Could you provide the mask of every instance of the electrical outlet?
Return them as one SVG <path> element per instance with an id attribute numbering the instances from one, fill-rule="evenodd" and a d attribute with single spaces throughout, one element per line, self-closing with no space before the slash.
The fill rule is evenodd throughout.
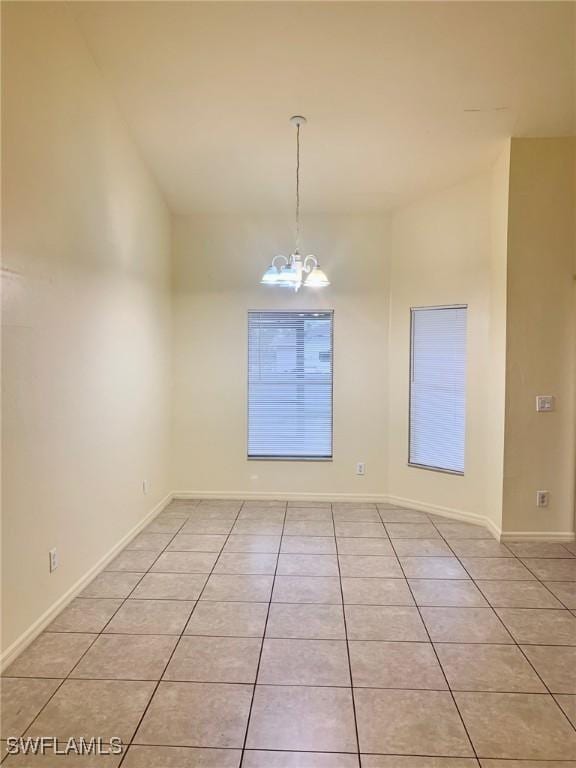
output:
<path id="1" fill-rule="evenodd" d="M 538 490 L 536 493 L 536 507 L 547 507 L 549 503 L 549 495 L 550 497 L 549 491 L 545 490 Z"/>
<path id="2" fill-rule="evenodd" d="M 358 462 L 356 468 L 356 474 L 359 476 L 364 476 L 366 472 L 365 462 Z"/>
<path id="3" fill-rule="evenodd" d="M 550 395 L 538 395 L 536 398 L 536 412 L 550 412 L 554 411 L 555 407 L 555 400 L 554 396 Z"/>
<path id="4" fill-rule="evenodd" d="M 58 566 L 58 557 L 56 548 L 52 548 L 54 549 L 49 550 L 49 570 L 51 574 Z"/>
<path id="5" fill-rule="evenodd" d="M 148 485 L 146 480 L 143 480 L 142 483 L 142 491 L 144 495 L 146 495 L 148 491 Z"/>

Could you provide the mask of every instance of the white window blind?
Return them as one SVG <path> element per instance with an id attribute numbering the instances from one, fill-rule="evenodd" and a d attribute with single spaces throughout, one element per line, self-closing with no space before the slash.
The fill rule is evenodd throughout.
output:
<path id="1" fill-rule="evenodd" d="M 467 308 L 463 306 L 417 308 L 411 310 L 411 367 L 409 435 L 409 464 L 463 474 L 465 454 L 465 388 Z"/>
<path id="2" fill-rule="evenodd" d="M 250 311 L 248 318 L 248 457 L 279 459 L 330 459 L 332 455 L 332 361 L 333 315 L 332 311 L 312 312 L 290 311 Z"/>

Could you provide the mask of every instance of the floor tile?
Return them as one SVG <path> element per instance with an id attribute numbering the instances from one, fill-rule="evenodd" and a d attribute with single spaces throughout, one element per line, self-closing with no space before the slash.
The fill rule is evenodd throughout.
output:
<path id="1" fill-rule="evenodd" d="M 566 559 L 536 558 L 531 559 L 523 558 L 523 563 L 540 579 L 544 581 L 576 581 L 576 558 Z"/>
<path id="2" fill-rule="evenodd" d="M 334 537 L 310 537 L 290 536 L 288 537 L 283 537 L 280 549 L 281 553 L 290 554 L 336 554 L 336 545 Z"/>
<path id="3" fill-rule="evenodd" d="M 151 533 L 142 533 L 137 536 L 127 545 L 126 550 L 142 550 L 160 553 L 169 544 L 173 537 L 173 534 Z"/>
<path id="4" fill-rule="evenodd" d="M 514 555 L 507 546 L 492 539 L 455 539 L 450 542 L 450 547 L 458 557 L 472 557 L 479 558 L 483 557 L 496 558 L 512 558 Z"/>
<path id="5" fill-rule="evenodd" d="M 122 603 L 122 599 L 101 598 L 103 599 L 92 598 L 88 599 L 76 598 L 64 609 L 48 627 L 48 632 L 64 632 L 97 633 L 102 631 L 104 627 Z"/>
<path id="6" fill-rule="evenodd" d="M 288 508 L 286 515 L 286 522 L 297 521 L 313 521 L 332 522 L 332 510 L 315 507 L 309 508 Z"/>
<path id="7" fill-rule="evenodd" d="M 576 694 L 576 647 L 548 646 L 528 646 L 523 646 L 524 652 L 546 685 L 552 693 L 567 694 Z"/>
<path id="8" fill-rule="evenodd" d="M 285 517 L 285 513 L 284 509 L 280 509 L 273 507 L 264 507 L 250 508 L 244 507 L 240 512 L 238 516 L 238 521 L 247 520 L 259 520 L 269 522 L 284 522 Z"/>
<path id="9" fill-rule="evenodd" d="M 546 581 L 545 585 L 562 603 L 567 608 L 576 608 L 576 582 L 554 582 Z"/>
<path id="10" fill-rule="evenodd" d="M 202 534 L 225 535 L 230 533 L 234 524 L 232 520 L 224 519 L 190 519 L 179 532 L 181 534 Z"/>
<path id="11" fill-rule="evenodd" d="M 174 551 L 172 552 L 165 552 L 160 555 L 151 569 L 152 572 L 175 573 L 210 573 L 218 556 L 216 553 L 191 551 Z"/>
<path id="12" fill-rule="evenodd" d="M 432 757 L 389 755 L 362 755 L 362 768 L 478 768 L 478 762 L 473 758 Z M 569 768 L 565 766 L 562 768 Z"/>
<path id="13" fill-rule="evenodd" d="M 401 688 L 439 690 L 446 689 L 447 684 L 431 643 L 427 642 L 405 642 L 353 641 L 349 643 L 353 685 L 356 687 L 383 688 Z"/>
<path id="14" fill-rule="evenodd" d="M 488 529 L 484 528 L 483 526 L 456 522 L 438 522 L 436 525 L 438 530 L 445 539 L 450 543 L 451 540 L 466 539 L 483 539 L 494 540 L 494 538 Z"/>
<path id="15" fill-rule="evenodd" d="M 353 754 L 309 752 L 283 752 L 250 750 L 245 752 L 242 768 L 359 768 L 358 756 Z"/>
<path id="16" fill-rule="evenodd" d="M 158 555 L 156 552 L 144 550 L 125 550 L 109 563 L 105 570 L 106 572 L 111 571 L 120 571 L 145 572 L 152 566 Z"/>
<path id="17" fill-rule="evenodd" d="M 166 548 L 166 552 L 177 551 L 219 552 L 227 541 L 227 536 L 222 534 L 178 534 Z"/>
<path id="18" fill-rule="evenodd" d="M 514 760 L 481 759 L 480 764 L 482 768 L 576 768 L 576 761 L 536 761 Z"/>
<path id="19" fill-rule="evenodd" d="M 246 552 L 269 553 L 278 553 L 280 546 L 280 536 L 235 535 L 230 535 L 223 549 L 223 552 Z"/>
<path id="20" fill-rule="evenodd" d="M 131 746 L 122 764 L 123 768 L 239 768 L 242 752 L 238 749 L 206 749 L 187 747 L 169 747 Z"/>
<path id="21" fill-rule="evenodd" d="M 393 556 L 395 555 L 391 542 L 386 538 L 337 537 L 337 547 L 339 555 L 370 555 Z"/>
<path id="22" fill-rule="evenodd" d="M 177 643 L 177 638 L 173 636 L 131 635 L 101 635 L 76 666 L 70 674 L 70 678 L 138 680 L 159 680 Z"/>
<path id="23" fill-rule="evenodd" d="M 491 608 L 447 607 L 422 607 L 421 614 L 433 642 L 488 643 L 512 643 L 512 639 L 494 612 Z"/>
<path id="24" fill-rule="evenodd" d="M 59 739 L 78 738 L 83 737 L 89 739 L 96 735 L 101 736 L 105 743 L 112 736 L 120 738 L 125 743 L 129 741 L 133 734 L 154 690 L 156 682 L 93 680 L 70 680 L 65 681 L 27 731 L 25 735 L 40 736 L 48 734 Z"/>
<path id="25" fill-rule="evenodd" d="M 255 682 L 262 640 L 255 638 L 184 636 L 180 640 L 164 675 L 164 680 L 221 683 L 251 683 Z"/>
<path id="26" fill-rule="evenodd" d="M 511 558 L 476 558 L 464 557 L 460 560 L 472 578 L 476 580 L 480 579 L 485 580 L 533 580 L 534 576 L 530 572 L 519 560 Z"/>
<path id="27" fill-rule="evenodd" d="M 237 553 L 227 552 L 220 555 L 214 567 L 214 573 L 219 574 L 244 574 L 248 575 L 271 574 L 275 574 L 277 559 L 277 554 L 253 553 Z"/>
<path id="28" fill-rule="evenodd" d="M 207 580 L 207 574 L 171 573 L 160 573 L 152 572 L 147 574 L 137 586 L 131 596 L 132 599 L 146 599 L 197 600 Z"/>
<path id="29" fill-rule="evenodd" d="M 339 577 L 338 561 L 335 555 L 282 554 L 279 557 L 277 571 L 278 575 L 323 576 Z"/>
<path id="30" fill-rule="evenodd" d="M 259 637 L 263 636 L 268 610 L 268 603 L 221 602 L 199 602 L 196 606 L 185 630 L 185 634 L 193 635 L 216 636 Z"/>
<path id="31" fill-rule="evenodd" d="M 551 696 L 539 694 L 495 693 L 455 693 L 456 701 L 477 753 L 481 757 L 520 759 L 576 759 L 576 732 L 568 723 Z"/>
<path id="32" fill-rule="evenodd" d="M 357 747 L 351 691 L 347 688 L 308 687 L 302 686 L 270 686 L 256 685 L 246 747 L 252 749 L 345 752 L 355 752 Z"/>
<path id="33" fill-rule="evenodd" d="M 335 532 L 337 537 L 383 538 L 387 538 L 386 532 L 384 526 L 381 522 L 335 522 Z"/>
<path id="34" fill-rule="evenodd" d="M 312 500 L 290 500 L 287 504 L 287 509 L 297 508 L 321 508 L 331 510 L 331 502 Z"/>
<path id="35" fill-rule="evenodd" d="M 507 546 L 517 556 L 523 558 L 570 558 L 570 554 L 562 544 L 553 542 L 509 542 Z"/>
<path id="36" fill-rule="evenodd" d="M 184 683 L 161 682 L 135 736 L 134 744 L 156 744 L 163 743 L 167 745 L 205 747 L 242 748 L 250 708 L 253 686 L 236 684 Z"/>
<path id="37" fill-rule="evenodd" d="M 563 545 L 570 553 L 576 556 L 576 541 L 571 541 L 573 542 L 564 542 Z"/>
<path id="38" fill-rule="evenodd" d="M 335 522 L 358 522 L 381 523 L 382 521 L 378 511 L 374 509 L 338 509 L 333 511 L 333 518 Z"/>
<path id="39" fill-rule="evenodd" d="M 343 612 L 341 605 L 271 603 L 265 637 L 278 638 L 345 639 L 345 630 Z"/>
<path id="40" fill-rule="evenodd" d="M 111 572 L 105 571 L 96 576 L 84 590 L 80 593 L 80 597 L 85 598 L 126 598 L 132 591 L 144 575 L 143 573 L 121 572 Z"/>
<path id="41" fill-rule="evenodd" d="M 44 632 L 27 647 L 5 671 L 3 675 L 15 677 L 54 678 L 67 676 L 74 666 L 98 636 L 94 634 Z"/>
<path id="42" fill-rule="evenodd" d="M 194 603 L 189 601 L 149 600 L 138 600 L 132 599 L 125 602 L 105 628 L 104 633 L 141 634 L 161 634 L 172 635 L 181 633 L 191 613 Z"/>
<path id="43" fill-rule="evenodd" d="M 1 723 L 1 738 L 20 736 L 30 724 L 53 694 L 61 683 L 61 679 L 47 679 L 3 678 L 0 691 L 2 716 Z"/>
<path id="44" fill-rule="evenodd" d="M 567 717 L 576 730 L 576 696 L 572 695 L 555 695 L 555 699 Z"/>
<path id="45" fill-rule="evenodd" d="M 444 557 L 401 557 L 400 562 L 405 575 L 408 579 L 413 578 L 438 579 L 467 579 L 469 578 L 467 573 L 456 558 Z"/>
<path id="46" fill-rule="evenodd" d="M 350 678 L 347 645 L 344 640 L 282 639 L 275 639 L 267 637 L 264 641 L 257 684 L 280 685 L 345 686 L 350 686 Z"/>
<path id="47" fill-rule="evenodd" d="M 546 689 L 520 650 L 515 646 L 507 645 L 440 643 L 435 648 L 451 688 L 460 691 L 487 691 L 545 693 Z"/>
<path id="48" fill-rule="evenodd" d="M 495 609 L 498 614 L 518 644 L 566 645 L 576 645 L 576 618 L 566 610 L 558 610 L 510 608 Z"/>
<path id="49" fill-rule="evenodd" d="M 232 529 L 232 533 L 236 535 L 281 535 L 283 526 L 283 521 L 269 520 L 237 520 Z"/>
<path id="50" fill-rule="evenodd" d="M 340 570 L 342 577 L 372 577 L 395 578 L 404 578 L 397 557 L 377 556 L 351 555 L 339 555 Z"/>
<path id="51" fill-rule="evenodd" d="M 299 536 L 334 536 L 334 530 L 333 523 L 329 521 L 287 521 L 284 526 L 283 535 L 286 536 L 294 535 Z"/>
<path id="52" fill-rule="evenodd" d="M 422 606 L 457 607 L 479 607 L 488 606 L 487 602 L 473 582 L 469 580 L 417 579 L 410 579 L 409 584 L 417 605 Z"/>
<path id="53" fill-rule="evenodd" d="M 449 691 L 410 691 L 366 689 L 356 689 L 354 694 L 361 752 L 378 753 L 456 756 L 472 756 L 473 752 Z"/>
<path id="54" fill-rule="evenodd" d="M 327 603 L 338 604 L 342 602 L 342 598 L 339 579 L 334 577 L 277 576 L 274 585 L 272 602 L 279 603 Z"/>
<path id="55" fill-rule="evenodd" d="M 166 533 L 175 534 L 183 526 L 185 522 L 183 519 L 169 518 L 164 517 L 164 518 L 157 519 L 144 528 L 143 533 L 147 534 L 152 533 Z"/>
<path id="56" fill-rule="evenodd" d="M 428 515 L 424 512 L 414 510 L 382 509 L 380 511 L 380 516 L 383 522 L 388 523 L 429 523 Z"/>
<path id="57" fill-rule="evenodd" d="M 553 608 L 563 608 L 562 604 L 553 596 L 549 590 L 537 581 L 487 581 L 479 580 L 475 582 L 491 605 L 497 607 Z"/>
<path id="58" fill-rule="evenodd" d="M 342 578 L 342 586 L 345 604 L 395 605 L 413 605 L 414 601 L 407 583 L 404 579 L 360 578 Z"/>
<path id="59" fill-rule="evenodd" d="M 435 527 L 430 523 L 386 523 L 386 530 L 391 539 L 424 539 L 428 540 L 441 538 Z"/>
<path id="60" fill-rule="evenodd" d="M 429 637 L 416 607 L 400 606 L 356 605 L 345 605 L 347 631 L 349 640 L 415 641 L 426 641 Z"/>
<path id="61" fill-rule="evenodd" d="M 393 539 L 393 545 L 394 549 L 399 557 L 453 557 L 453 553 L 446 543 L 439 538 L 435 539 Z"/>
<path id="62" fill-rule="evenodd" d="M 343 501 L 332 503 L 332 507 L 333 511 L 370 510 L 377 510 L 377 506 L 375 503 L 363 501 L 364 502 L 350 502 Z"/>
<path id="63" fill-rule="evenodd" d="M 268 575 L 230 575 L 212 574 L 208 580 L 200 600 L 227 601 L 254 602 L 265 602 L 269 600 L 274 576 Z"/>

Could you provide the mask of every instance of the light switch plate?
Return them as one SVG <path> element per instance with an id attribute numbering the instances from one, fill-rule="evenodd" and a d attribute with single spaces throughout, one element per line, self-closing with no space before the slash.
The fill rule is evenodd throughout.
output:
<path id="1" fill-rule="evenodd" d="M 550 412 L 554 411 L 555 401 L 554 396 L 550 395 L 538 395 L 536 398 L 536 408 L 537 412 Z"/>

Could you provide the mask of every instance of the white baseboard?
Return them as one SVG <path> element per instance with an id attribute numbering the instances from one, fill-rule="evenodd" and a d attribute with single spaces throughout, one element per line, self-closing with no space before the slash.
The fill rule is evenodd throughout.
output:
<path id="1" fill-rule="evenodd" d="M 568 543 L 576 541 L 576 532 L 551 532 L 529 531 L 522 531 L 518 532 L 510 531 L 503 531 L 500 538 L 502 542 L 519 542 L 523 541 L 542 542 L 564 542 Z"/>
<path id="2" fill-rule="evenodd" d="M 451 520 L 460 521 L 482 526 L 487 528 L 498 541 L 501 536 L 501 529 L 490 519 L 486 516 L 452 508 L 431 504 L 408 498 L 392 496 L 388 496 L 387 501 L 392 503 L 441 516 Z"/>
<path id="3" fill-rule="evenodd" d="M 132 529 L 119 541 L 69 589 L 59 598 L 0 655 L 0 670 L 4 670 L 21 653 L 88 584 L 96 575 L 106 567 L 123 548 L 167 506 L 173 498 L 173 494 L 169 493 Z"/>
<path id="4" fill-rule="evenodd" d="M 485 516 L 460 510 L 427 503 L 413 499 L 382 494 L 354 493 L 251 492 L 193 491 L 176 491 L 168 494 L 127 534 L 117 543 L 64 594 L 56 601 L 23 633 L 0 656 L 0 670 L 4 670 L 54 619 L 121 550 L 174 499 L 225 499 L 348 502 L 387 503 L 431 513 L 452 520 L 456 520 L 484 526 L 501 542 L 512 541 L 536 541 L 571 542 L 576 540 L 575 532 L 535 532 L 531 531 L 515 532 L 503 531 L 491 520 Z"/>
<path id="5" fill-rule="evenodd" d="M 317 501 L 336 502 L 340 501 L 382 503 L 388 501 L 388 497 L 381 494 L 351 493 L 314 493 L 292 492 L 266 492 L 244 491 L 229 492 L 213 491 L 174 491 L 171 496 L 175 499 L 211 499 L 244 500 Z"/>
<path id="6" fill-rule="evenodd" d="M 209 499 L 213 498 L 230 499 L 263 500 L 283 500 L 342 502 L 362 502 L 395 504 L 401 507 L 406 507 L 443 516 L 450 519 L 486 526 L 497 539 L 500 535 L 500 531 L 491 520 L 483 516 L 455 509 L 425 503 L 417 500 L 383 494 L 353 493 L 313 493 L 283 492 L 250 492 L 184 491 L 176 491 L 172 493 L 174 499 Z"/>

